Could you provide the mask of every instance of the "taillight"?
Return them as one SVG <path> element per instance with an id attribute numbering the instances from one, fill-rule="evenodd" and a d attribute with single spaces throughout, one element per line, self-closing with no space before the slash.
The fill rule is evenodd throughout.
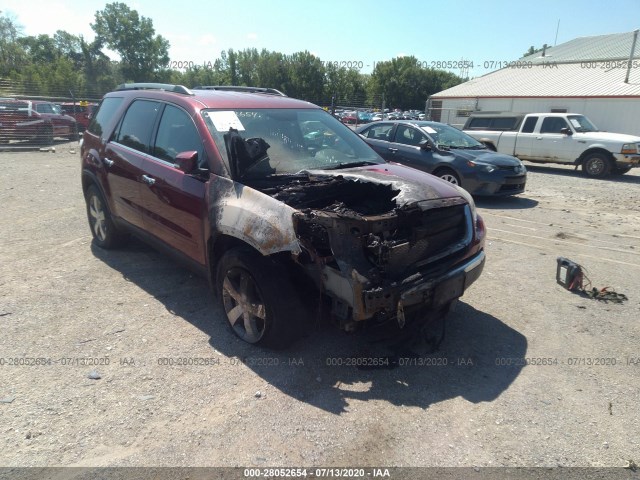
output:
<path id="1" fill-rule="evenodd" d="M 483 242 L 486 235 L 486 229 L 485 224 L 483 218 L 479 215 L 477 215 L 475 229 L 475 242 L 478 243 Z"/>

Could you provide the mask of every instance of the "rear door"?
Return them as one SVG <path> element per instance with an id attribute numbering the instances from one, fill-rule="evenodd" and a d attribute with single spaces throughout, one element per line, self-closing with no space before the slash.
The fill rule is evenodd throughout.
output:
<path id="1" fill-rule="evenodd" d="M 205 150 L 199 133 L 190 115 L 182 108 L 165 103 L 150 154 L 143 160 L 142 169 L 144 173 L 142 177 L 141 192 L 143 207 L 142 211 L 145 229 L 171 247 L 183 253 L 202 265 L 206 264 L 204 227 L 206 223 L 207 210 L 206 205 L 206 178 L 196 174 L 187 174 L 175 167 L 175 158 L 178 153 L 189 151 L 197 151 L 200 165 L 206 165 Z"/>
<path id="2" fill-rule="evenodd" d="M 515 156 L 522 160 L 536 159 L 535 153 L 534 144 L 541 141 L 541 136 L 535 132 L 539 116 L 528 116 L 524 121 L 521 130 L 517 135 L 515 147 Z"/>
<path id="3" fill-rule="evenodd" d="M 107 143 L 104 151 L 103 162 L 107 170 L 108 185 L 111 191 L 112 205 L 115 214 L 135 226 L 143 228 L 141 190 L 141 184 L 144 175 L 143 166 L 144 160 L 150 151 L 151 138 L 162 106 L 159 102 L 148 100 L 135 100 L 128 108 L 122 120 L 114 133 L 112 140 Z"/>
<path id="4" fill-rule="evenodd" d="M 366 139 L 367 143 L 384 159 L 388 161 L 393 159 L 396 149 L 392 148 L 390 143 L 392 139 L 393 131 L 396 124 L 388 123 L 376 123 L 361 133 Z"/>

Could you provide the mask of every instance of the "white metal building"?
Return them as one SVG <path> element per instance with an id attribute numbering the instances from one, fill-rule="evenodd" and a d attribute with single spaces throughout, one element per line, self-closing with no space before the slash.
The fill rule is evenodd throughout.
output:
<path id="1" fill-rule="evenodd" d="M 523 113 L 544 112 L 565 112 L 580 113 L 589 117 L 600 130 L 640 135 L 640 42 L 637 31 L 633 32 L 578 38 L 523 58 L 509 66 L 435 94 L 428 100 L 427 107 L 431 119 L 444 122 L 461 128 L 472 111 L 495 112 L 499 111 Z"/>

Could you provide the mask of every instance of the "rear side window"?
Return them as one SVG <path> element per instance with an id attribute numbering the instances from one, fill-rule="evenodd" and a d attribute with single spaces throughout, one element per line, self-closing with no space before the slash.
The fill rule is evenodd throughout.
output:
<path id="1" fill-rule="evenodd" d="M 130 105 L 125 115 L 115 138 L 115 142 L 119 143 L 144 153 L 149 153 L 149 145 L 157 114 L 161 106 L 158 102 L 143 100 L 137 100 Z M 100 115 L 101 111 L 99 111 L 98 116 Z"/>
<path id="2" fill-rule="evenodd" d="M 119 97 L 110 97 L 104 99 L 101 104 L 97 107 L 97 113 L 94 114 L 87 130 L 92 133 L 99 136 L 103 134 L 106 124 L 112 117 L 122 102 L 123 98 Z"/>
<path id="3" fill-rule="evenodd" d="M 370 127 L 364 134 L 367 138 L 380 140 L 387 141 L 391 140 L 390 136 L 393 126 L 392 124 L 381 124 L 383 125 L 378 125 Z"/>
<path id="4" fill-rule="evenodd" d="M 528 117 L 525 122 L 522 129 L 522 133 L 532 133 L 538 120 L 538 117 Z"/>
<path id="5" fill-rule="evenodd" d="M 469 123 L 468 128 L 471 129 L 486 129 L 490 127 L 491 123 L 491 119 L 489 118 L 478 117 L 476 118 L 472 118 Z"/>
<path id="6" fill-rule="evenodd" d="M 200 136 L 192 120 L 187 113 L 180 109 L 171 105 L 167 105 L 163 113 L 158 129 L 155 145 L 152 154 L 158 158 L 173 163 L 177 154 L 186 151 L 198 151 L 198 160 L 202 160 L 203 152 L 203 147 Z"/>
<path id="7" fill-rule="evenodd" d="M 512 130 L 516 124 L 517 118 L 513 117 L 495 117 L 492 122 L 492 129 L 497 130 Z"/>

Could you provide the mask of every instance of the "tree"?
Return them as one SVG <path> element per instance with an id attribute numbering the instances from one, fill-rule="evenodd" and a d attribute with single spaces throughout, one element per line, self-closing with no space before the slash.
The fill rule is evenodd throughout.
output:
<path id="1" fill-rule="evenodd" d="M 0 76 L 9 76 L 12 72 L 16 73 L 24 61 L 26 54 L 23 46 L 18 43 L 18 39 L 22 36 L 22 26 L 18 24 L 14 18 L 0 11 Z"/>
<path id="2" fill-rule="evenodd" d="M 90 25 L 96 34 L 96 40 L 99 46 L 105 45 L 118 53 L 121 58 L 120 67 L 124 78 L 128 81 L 152 81 L 169 61 L 168 53 L 169 43 L 164 37 L 155 34 L 152 20 L 138 14 L 137 10 L 132 10 L 124 3 L 115 3 L 107 4 L 103 10 L 95 13 L 95 23 Z"/>
<path id="3" fill-rule="evenodd" d="M 530 46 L 528 50 L 521 56 L 525 57 L 531 55 L 532 55 L 543 50 L 543 47 L 535 49 L 534 46 Z"/>
<path id="4" fill-rule="evenodd" d="M 371 97 L 379 97 L 384 93 L 387 105 L 404 109 L 413 108 L 423 109 L 426 99 L 433 94 L 461 83 L 463 79 L 450 72 L 428 68 L 423 68 L 418 60 L 414 56 L 394 58 L 390 61 L 378 62 L 371 76 L 369 84 L 369 93 Z"/>

